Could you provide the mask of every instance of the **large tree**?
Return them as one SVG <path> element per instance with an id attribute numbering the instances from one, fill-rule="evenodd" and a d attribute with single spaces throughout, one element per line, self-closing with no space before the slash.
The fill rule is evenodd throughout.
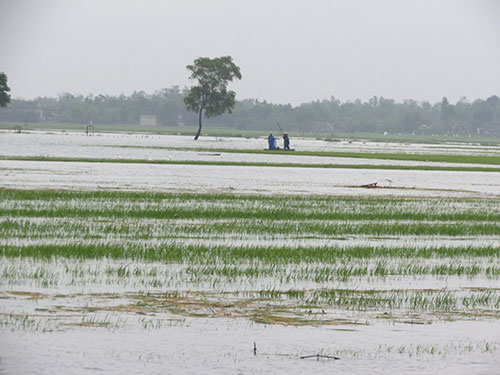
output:
<path id="1" fill-rule="evenodd" d="M 197 140 L 200 136 L 202 125 L 202 118 L 203 114 L 208 118 L 222 114 L 227 110 L 230 114 L 235 104 L 236 92 L 227 90 L 227 84 L 235 79 L 241 79 L 240 68 L 235 64 L 230 56 L 225 56 L 211 59 L 204 57 L 197 58 L 192 65 L 187 65 L 187 69 L 191 72 L 190 79 L 198 84 L 191 87 L 187 95 L 184 99 L 187 109 L 198 113 L 199 121 L 199 128 L 194 139 Z"/>
<path id="2" fill-rule="evenodd" d="M 6 107 L 9 102 L 10 104 L 10 95 L 7 93 L 11 90 L 10 89 L 7 84 L 7 76 L 4 72 L 0 72 L 0 107 Z"/>

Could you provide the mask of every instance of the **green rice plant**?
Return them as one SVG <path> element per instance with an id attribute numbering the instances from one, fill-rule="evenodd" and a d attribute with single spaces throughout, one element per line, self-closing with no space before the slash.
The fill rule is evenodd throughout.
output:
<path id="1" fill-rule="evenodd" d="M 446 246 L 434 247 L 411 247 L 361 246 L 349 247 L 333 246 L 291 247 L 243 246 L 214 246 L 170 244 L 166 243 L 158 246 L 144 246 L 133 244 L 127 246 L 101 244 L 97 245 L 87 244 L 51 245 L 6 245 L 0 247 L 0 255 L 7 257 L 29 257 L 45 259 L 64 257 L 79 259 L 97 259 L 101 258 L 139 260 L 152 262 L 175 263 L 232 264 L 245 261 L 255 262 L 256 261 L 268 264 L 305 264 L 309 263 L 336 264 L 339 260 L 381 258 L 407 258 L 411 259 L 452 258 L 461 257 L 476 258 L 491 257 L 496 258 L 500 256 L 498 247 L 493 246 L 477 247 L 450 247 Z M 434 273 L 445 273 L 446 269 L 441 266 L 436 266 Z M 497 274 L 498 267 L 487 266 L 491 274 Z M 378 272 L 383 272 L 382 264 Z M 457 269 L 455 273 L 461 271 Z"/>
<path id="2" fill-rule="evenodd" d="M 466 222 L 496 223 L 500 222 L 500 205 L 491 200 L 412 198 L 305 197 L 289 197 L 285 200 L 277 197 L 247 196 L 235 196 L 227 194 L 205 195 L 98 192 L 64 192 L 0 190 L 0 217 L 10 218 L 17 217 L 26 217 L 98 219 L 165 219 L 176 220 L 197 219 L 218 220 L 225 219 L 238 220 L 246 219 L 270 221 L 282 226 L 282 222 L 299 223 L 305 220 L 310 221 L 342 220 L 373 221 L 395 220 L 417 221 Z M 6 229 L 13 224 L 5 220 Z"/>
<path id="3" fill-rule="evenodd" d="M 0 255 L 6 266 L 0 266 L 2 285 L 28 284 L 38 286 L 81 285 L 85 283 L 127 285 L 136 288 L 172 288 L 189 286 L 200 288 L 210 285 L 215 291 L 226 287 L 247 289 L 254 285 L 262 285 L 263 280 L 276 286 L 276 290 L 264 286 L 261 298 L 296 299 L 313 303 L 330 303 L 341 308 L 403 308 L 448 311 L 455 308 L 489 305 L 495 307 L 494 297 L 464 300 L 461 295 L 432 295 L 404 292 L 354 294 L 350 291 L 336 291 L 330 296 L 304 292 L 294 286 L 308 283 L 314 291 L 335 283 L 347 283 L 354 281 L 406 280 L 410 276 L 441 278 L 452 277 L 495 280 L 500 277 L 500 248 L 495 244 L 500 234 L 500 203 L 490 199 L 327 197 L 292 196 L 288 198 L 222 194 L 189 194 L 33 191 L 0 190 Z M 367 237 L 374 245 L 357 245 L 351 241 Z M 422 246 L 417 243 L 433 237 L 437 245 Z M 58 262 L 67 262 L 57 273 L 49 266 Z M 10 262 L 26 262 L 25 269 L 10 267 Z M 391 245 L 390 240 L 407 239 L 406 243 Z M 85 262 L 104 263 L 91 269 Z M 463 238 L 475 244 L 460 245 Z M 457 244 L 445 245 L 448 239 L 456 240 Z"/>
<path id="4" fill-rule="evenodd" d="M 483 292 L 478 292 L 471 296 L 459 297 L 460 292 L 456 291 L 432 291 L 424 290 L 420 291 L 404 290 L 363 290 L 321 289 L 313 292 L 307 303 L 316 304 L 324 304 L 341 308 L 357 310 L 376 309 L 410 309 L 414 311 L 433 311 L 448 312 L 465 308 L 470 309 L 483 309 L 498 308 L 498 299 L 500 296 L 497 291 L 494 295 L 491 291 Z"/>

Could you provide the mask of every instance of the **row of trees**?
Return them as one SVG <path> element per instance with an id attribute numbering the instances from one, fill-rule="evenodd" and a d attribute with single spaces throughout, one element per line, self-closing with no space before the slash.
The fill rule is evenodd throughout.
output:
<path id="1" fill-rule="evenodd" d="M 159 123 L 163 125 L 178 124 L 179 116 L 184 117 L 188 116 L 183 99 L 186 94 L 186 90 L 180 90 L 178 86 L 160 90 L 151 95 L 142 91 L 136 92 L 129 96 L 122 95 L 118 96 L 100 95 L 75 95 L 68 93 L 63 93 L 56 98 L 46 97 L 37 98 L 32 100 L 13 99 L 11 105 L 0 111 L 0 121 L 31 123 L 45 122 L 68 123 L 86 123 L 91 122 L 105 124 L 138 124 L 142 114 L 153 114 L 158 116 Z M 195 115 L 189 115 L 188 121 L 193 121 Z"/>
<path id="2" fill-rule="evenodd" d="M 500 97 L 492 96 L 485 100 L 479 99 L 470 102 L 464 98 L 453 104 L 445 98 L 440 102 L 433 104 L 411 100 L 400 102 L 380 97 L 374 97 L 368 101 L 359 100 L 343 102 L 334 98 L 306 103 L 296 107 L 251 99 L 236 101 L 232 114 L 226 114 L 206 121 L 206 126 L 222 126 L 239 129 L 274 130 L 277 120 L 288 130 L 306 132 L 378 132 L 453 135 L 466 135 L 475 134 L 500 136 Z M 81 95 L 63 94 L 56 98 L 39 98 L 31 100 L 13 99 L 11 104 L 0 111 L 0 121 L 9 122 L 35 123 L 39 122 L 84 123 L 91 121 L 95 124 L 138 124 L 142 114 L 157 115 L 159 125 L 176 126 L 180 124 L 195 125 L 199 122 L 199 114 L 187 110 L 184 100 L 189 91 L 175 86 L 150 94 L 135 92 L 129 96 Z"/>

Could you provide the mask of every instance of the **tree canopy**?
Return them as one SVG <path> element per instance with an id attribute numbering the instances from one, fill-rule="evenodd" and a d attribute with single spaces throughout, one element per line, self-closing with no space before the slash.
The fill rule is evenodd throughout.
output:
<path id="1" fill-rule="evenodd" d="M 190 80 L 197 82 L 197 85 L 191 87 L 184 101 L 188 110 L 198 113 L 199 127 L 194 139 L 197 140 L 200 136 L 202 125 L 202 118 L 203 114 L 208 118 L 220 115 L 227 111 L 231 113 L 235 103 L 236 92 L 227 89 L 227 84 L 235 79 L 241 79 L 242 76 L 239 67 L 235 64 L 230 56 L 224 56 L 212 59 L 204 57 L 201 57 L 195 60 L 193 64 L 186 67 L 191 73 Z"/>
<path id="2" fill-rule="evenodd" d="M 255 99 L 237 100 L 231 115 L 227 114 L 205 120 L 203 126 L 220 127 L 244 130 L 258 130 L 268 132 L 275 129 L 277 120 L 286 131 L 332 134 L 358 132 L 440 135 L 481 136 L 500 136 L 500 96 L 494 95 L 487 98 L 470 100 L 464 97 L 454 103 L 447 99 L 432 103 L 425 101 L 406 100 L 401 102 L 379 96 L 375 96 L 366 101 L 357 100 L 343 102 L 333 97 L 329 99 L 312 101 L 295 106 L 288 104 L 277 104 Z M 184 99 L 190 90 L 174 86 L 149 94 L 142 91 L 137 91 L 129 95 L 79 95 L 64 93 L 55 98 L 43 97 L 32 99 L 12 99 L 9 106 L 0 110 L 0 122 L 38 123 L 43 122 L 88 124 L 91 119 L 94 124 L 138 125 L 142 114 L 156 115 L 159 126 L 198 126 L 198 114 L 187 110 Z"/>
<path id="3" fill-rule="evenodd" d="M 7 84 L 7 76 L 4 72 L 0 72 L 0 107 L 6 107 L 8 103 L 10 103 L 11 98 L 9 94 L 7 93 L 11 90 L 10 89 Z"/>

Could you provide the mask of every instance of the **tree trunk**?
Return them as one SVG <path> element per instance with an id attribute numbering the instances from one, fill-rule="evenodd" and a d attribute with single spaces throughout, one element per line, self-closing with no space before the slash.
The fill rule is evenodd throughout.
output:
<path id="1" fill-rule="evenodd" d="M 199 113 L 199 128 L 194 138 L 194 140 L 197 140 L 199 137 L 201 132 L 202 126 L 202 116 L 203 106 L 201 106 Z"/>

